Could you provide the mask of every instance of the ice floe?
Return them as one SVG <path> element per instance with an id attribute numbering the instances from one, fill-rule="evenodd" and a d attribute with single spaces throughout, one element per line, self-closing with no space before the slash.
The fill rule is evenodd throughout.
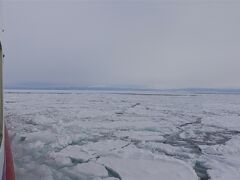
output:
<path id="1" fill-rule="evenodd" d="M 53 180 L 98 180 L 102 179 L 111 180 L 157 180 L 161 179 L 176 180 L 187 179 L 192 180 L 196 179 L 205 180 L 240 180 L 240 94 L 162 94 L 147 92 L 130 92 L 125 94 L 121 92 L 69 91 L 13 91 L 5 95 L 5 117 L 11 138 L 16 169 L 17 180 Z"/>

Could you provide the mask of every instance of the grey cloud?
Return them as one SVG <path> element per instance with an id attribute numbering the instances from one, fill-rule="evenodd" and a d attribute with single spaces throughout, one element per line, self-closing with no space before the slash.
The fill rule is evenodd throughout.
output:
<path id="1" fill-rule="evenodd" d="M 5 52 L 7 56 L 5 64 L 5 82 L 12 84 L 31 82 L 41 82 L 80 85 L 135 85 L 158 88 L 205 87 L 233 87 L 240 88 L 240 55 L 239 51 L 240 43 L 240 26 L 239 22 L 240 16 L 240 3 L 224 1 L 219 2 L 209 1 L 179 1 L 162 2 L 134 1 L 78 1 L 41 2 L 28 1 L 24 2 L 4 2 L 4 21 L 6 31 L 4 35 Z"/>

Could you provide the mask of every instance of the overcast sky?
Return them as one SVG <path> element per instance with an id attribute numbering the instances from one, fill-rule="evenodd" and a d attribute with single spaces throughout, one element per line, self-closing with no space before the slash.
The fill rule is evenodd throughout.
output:
<path id="1" fill-rule="evenodd" d="M 14 1 L 7 0 L 3 3 L 4 25 L 5 31 L 4 35 L 5 65 L 5 83 L 9 85 L 15 85 L 27 83 L 42 83 L 81 86 L 131 86 L 153 88 L 182 88 L 186 87 L 235 88 L 240 88 L 240 1 L 222 0 L 218 1 L 178 0 L 163 1 L 111 0 L 60 1 L 54 0 L 43 1 L 31 0 L 27 1 L 19 0 Z"/>

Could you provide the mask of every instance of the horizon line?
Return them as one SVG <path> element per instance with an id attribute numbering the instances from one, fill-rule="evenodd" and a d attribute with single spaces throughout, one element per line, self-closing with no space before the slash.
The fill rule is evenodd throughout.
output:
<path id="1" fill-rule="evenodd" d="M 21 86 L 5 86 L 4 89 L 7 90 L 85 90 L 104 91 L 178 91 L 195 92 L 199 92 L 197 91 L 204 92 L 240 92 L 240 88 L 223 88 L 215 87 L 217 88 L 209 87 L 195 87 L 175 88 L 142 88 L 138 87 L 116 86 L 41 86 L 37 87 Z"/>

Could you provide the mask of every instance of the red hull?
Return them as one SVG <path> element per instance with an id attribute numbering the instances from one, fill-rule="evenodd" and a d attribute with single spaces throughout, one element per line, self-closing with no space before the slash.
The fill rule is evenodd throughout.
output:
<path id="1" fill-rule="evenodd" d="M 7 128 L 5 126 L 5 135 L 4 144 L 5 148 L 5 152 L 4 156 L 5 155 L 4 159 L 5 159 L 3 170 L 3 178 L 1 179 L 6 180 L 15 180 L 14 166 L 12 153 L 11 149 L 10 140 L 8 134 Z"/>

